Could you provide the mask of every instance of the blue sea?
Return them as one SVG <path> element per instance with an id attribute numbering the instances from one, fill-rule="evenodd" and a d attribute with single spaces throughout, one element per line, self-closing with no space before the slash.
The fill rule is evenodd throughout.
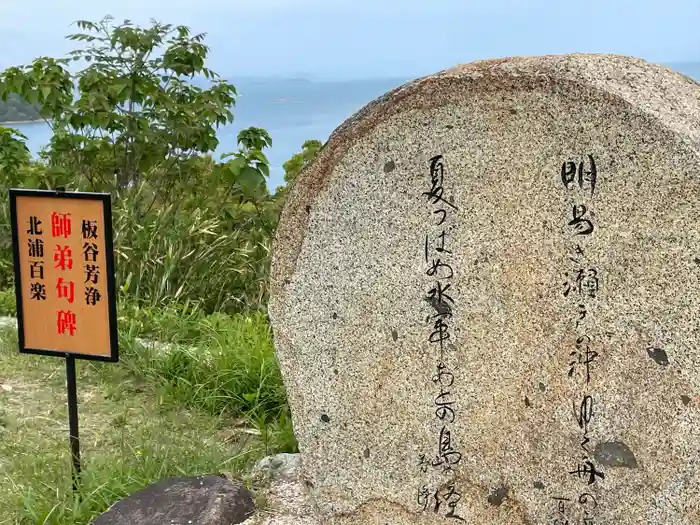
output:
<path id="1" fill-rule="evenodd" d="M 304 140 L 315 139 L 325 142 L 332 131 L 355 112 L 374 99 L 411 79 L 405 78 L 387 78 L 329 82 L 313 81 L 305 79 L 273 78 L 251 79 L 231 80 L 237 87 L 239 97 L 234 111 L 235 119 L 234 123 L 219 130 L 218 136 L 220 143 L 214 156 L 237 150 L 236 135 L 242 129 L 253 126 L 265 128 L 272 136 L 273 146 L 267 153 L 271 166 L 271 173 L 268 188 L 273 189 L 283 183 L 283 163 L 300 150 Z M 51 129 L 43 122 L 10 125 L 27 136 L 29 149 L 35 154 L 50 141 Z M 700 81 L 700 62 L 667 64 L 673 69 Z"/>
<path id="2" fill-rule="evenodd" d="M 239 96 L 233 112 L 235 119 L 231 125 L 220 128 L 217 134 L 220 143 L 214 155 L 217 160 L 221 154 L 238 150 L 236 136 L 240 130 L 253 126 L 266 129 L 272 138 L 272 148 L 266 151 L 271 167 L 270 179 L 267 184 L 271 190 L 284 183 L 282 164 L 301 149 L 303 143 L 310 138 L 325 142 L 332 131 L 356 111 L 375 98 L 404 83 L 409 79 L 378 79 L 330 82 L 318 82 L 301 79 L 266 79 L 248 79 L 232 82 L 236 85 Z M 34 155 L 50 142 L 51 130 L 45 122 L 6 124 L 6 126 L 17 129 L 28 138 L 28 147 Z"/>

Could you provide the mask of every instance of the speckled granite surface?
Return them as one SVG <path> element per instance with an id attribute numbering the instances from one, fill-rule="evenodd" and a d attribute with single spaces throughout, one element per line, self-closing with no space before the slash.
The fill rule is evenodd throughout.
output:
<path id="1" fill-rule="evenodd" d="M 667 69 L 632 58 L 604 55 L 572 55 L 505 59 L 468 64 L 407 84 L 369 105 L 336 130 L 313 166 L 302 174 L 289 195 L 274 245 L 270 309 L 276 345 L 311 494 L 322 523 L 345 525 L 445 524 L 460 521 L 490 525 L 553 524 L 688 525 L 700 522 L 700 84 Z"/>

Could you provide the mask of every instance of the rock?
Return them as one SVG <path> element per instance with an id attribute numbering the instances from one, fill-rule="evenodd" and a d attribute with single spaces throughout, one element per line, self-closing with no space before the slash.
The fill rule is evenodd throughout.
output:
<path id="1" fill-rule="evenodd" d="M 302 476 L 300 459 L 299 454 L 280 454 L 264 458 L 258 462 L 254 468 L 253 474 L 263 478 L 269 483 L 261 490 L 262 498 L 267 504 L 262 508 L 258 509 L 257 513 L 242 525 L 323 525 L 316 517 L 318 513 L 309 495 L 308 485 Z"/>
<path id="2" fill-rule="evenodd" d="M 509 525 L 565 523 L 676 525 L 700 523 L 700 413 L 697 400 L 700 385 L 700 85 L 689 78 L 638 59 L 607 55 L 569 55 L 499 59 L 463 65 L 404 85 L 365 107 L 335 131 L 315 161 L 290 189 L 274 243 L 269 311 L 303 466 L 321 523 L 332 525 L 433 525 L 457 522 Z"/>
<path id="3" fill-rule="evenodd" d="M 229 525 L 243 523 L 254 511 L 253 495 L 244 487 L 219 476 L 199 476 L 167 479 L 154 484 L 118 502 L 94 521 L 94 525 Z"/>
<path id="4" fill-rule="evenodd" d="M 299 454 L 284 453 L 266 457 L 258 461 L 254 467 L 253 474 L 260 477 L 276 479 L 284 478 L 287 479 L 292 479 L 296 477 L 300 470 L 300 458 Z"/>

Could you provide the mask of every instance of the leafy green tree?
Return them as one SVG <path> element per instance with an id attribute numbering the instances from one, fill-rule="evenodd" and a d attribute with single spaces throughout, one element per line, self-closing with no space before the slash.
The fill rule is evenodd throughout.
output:
<path id="1" fill-rule="evenodd" d="M 11 184 L 16 181 L 20 167 L 27 165 L 30 159 L 30 153 L 24 141 L 28 138 L 14 129 L 0 126 L 0 173 L 2 173 L 4 180 Z"/>
<path id="2" fill-rule="evenodd" d="M 189 174 L 181 169 L 187 159 L 214 151 L 218 145 L 215 128 L 232 122 L 236 93 L 235 87 L 204 66 L 210 48 L 203 44 L 204 34 L 191 35 L 188 27 L 152 22 L 152 27 L 140 28 L 127 20 L 114 27 L 110 16 L 99 22 L 79 21 L 76 25 L 85 32 L 69 35 L 69 39 L 84 43 L 85 47 L 71 52 L 68 59 L 38 58 L 30 65 L 10 68 L 0 75 L 0 93 L 4 100 L 10 92 L 41 106 L 41 116 L 51 120 L 54 134 L 45 156 L 50 168 L 79 174 L 82 179 L 75 182 L 80 186 L 94 190 L 121 191 L 147 181 L 163 195 L 172 195 L 178 181 L 185 182 Z M 254 166 L 241 166 L 238 174 L 250 180 L 252 169 L 260 182 L 264 180 L 265 171 Z M 67 68 L 71 60 L 87 66 L 72 75 Z M 201 87 L 192 82 L 196 77 L 208 86 Z"/>
<path id="3" fill-rule="evenodd" d="M 22 169 L 29 165 L 30 153 L 24 142 L 27 138 L 16 130 L 0 126 L 0 180 L 1 184 L 0 189 L 0 287 L 5 288 L 11 284 L 12 258 L 12 250 L 9 208 L 9 197 L 8 188 L 19 185 L 22 178 Z"/>
<path id="4" fill-rule="evenodd" d="M 301 152 L 294 155 L 282 165 L 285 172 L 284 179 L 287 186 L 291 186 L 296 180 L 300 172 L 312 163 L 316 156 L 323 146 L 321 142 L 317 140 L 307 140 L 303 143 Z"/>
<path id="5" fill-rule="evenodd" d="M 305 141 L 302 146 L 302 150 L 298 153 L 294 155 L 282 165 L 285 172 L 284 179 L 285 185 L 277 190 L 276 197 L 279 200 L 278 207 L 282 205 L 288 189 L 294 184 L 299 174 L 314 161 L 319 151 L 322 149 L 323 145 L 320 141 L 313 139 Z"/>
<path id="6" fill-rule="evenodd" d="M 127 21 L 115 26 L 110 16 L 99 22 L 77 21 L 82 32 L 68 37 L 82 45 L 66 58 L 39 57 L 29 65 L 9 68 L 0 74 L 0 95 L 3 100 L 16 96 L 40 107 L 41 115 L 53 127 L 53 138 L 41 156 L 45 166 L 30 173 L 20 184 L 29 187 L 48 187 L 111 192 L 114 198 L 115 246 L 119 284 L 132 298 L 158 305 L 166 301 L 199 303 L 206 311 L 264 308 L 270 235 L 277 221 L 273 198 L 265 186 L 270 167 L 263 150 L 271 145 L 271 137 L 261 128 L 244 129 L 238 136 L 238 150 L 215 162 L 210 155 L 218 147 L 217 128 L 232 122 L 236 88 L 204 65 L 210 49 L 203 43 L 205 34 L 192 35 L 187 27 L 152 22 L 150 27 L 138 27 Z"/>

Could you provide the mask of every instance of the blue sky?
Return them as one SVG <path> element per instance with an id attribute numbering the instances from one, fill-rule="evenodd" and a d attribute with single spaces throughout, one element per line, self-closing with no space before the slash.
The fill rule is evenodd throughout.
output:
<path id="1" fill-rule="evenodd" d="M 146 24 L 151 17 L 165 23 L 189 25 L 195 32 L 208 32 L 207 42 L 212 48 L 210 67 L 226 76 L 302 75 L 317 78 L 346 78 L 414 76 L 431 73 L 461 62 L 502 56 L 578 52 L 608 52 L 638 56 L 654 62 L 700 61 L 700 0 L 299 0 L 0 0 L 0 68 L 28 62 L 37 55 L 60 55 L 76 45 L 62 38 L 76 29 L 70 24 L 77 19 L 96 20 L 107 14 Z"/>

